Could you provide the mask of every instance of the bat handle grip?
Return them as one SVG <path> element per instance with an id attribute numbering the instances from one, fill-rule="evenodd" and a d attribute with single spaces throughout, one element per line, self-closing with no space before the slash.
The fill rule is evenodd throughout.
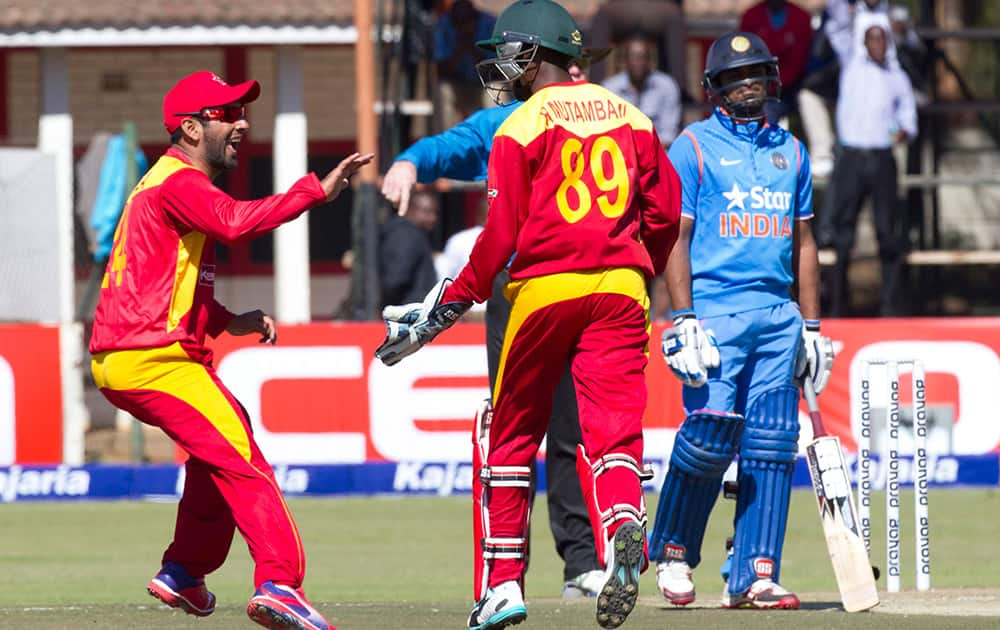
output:
<path id="1" fill-rule="evenodd" d="M 828 435 L 825 430 L 820 412 L 816 395 L 810 378 L 807 375 L 802 381 L 802 389 L 807 405 L 813 429 L 814 437 L 822 437 Z"/>

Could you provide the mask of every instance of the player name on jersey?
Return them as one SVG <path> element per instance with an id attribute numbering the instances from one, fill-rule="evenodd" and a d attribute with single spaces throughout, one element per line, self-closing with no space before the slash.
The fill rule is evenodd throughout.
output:
<path id="1" fill-rule="evenodd" d="M 588 122 L 608 120 L 613 118 L 624 119 L 627 113 L 627 105 L 624 101 L 619 103 L 606 99 L 594 99 L 585 101 L 566 100 L 562 101 L 552 100 L 546 102 L 540 113 L 546 120 L 546 126 L 553 125 L 555 119 L 567 122 Z"/>
<path id="2" fill-rule="evenodd" d="M 792 234 L 790 217 L 774 214 L 745 212 L 741 213 L 731 212 L 722 212 L 719 217 L 719 236 L 725 238 L 790 238 Z"/>

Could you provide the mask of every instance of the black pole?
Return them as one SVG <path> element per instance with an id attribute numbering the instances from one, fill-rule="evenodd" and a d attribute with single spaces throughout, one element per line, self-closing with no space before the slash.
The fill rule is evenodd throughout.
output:
<path id="1" fill-rule="evenodd" d="M 378 231 L 379 192 L 376 184 L 362 182 L 354 193 L 354 206 L 352 214 L 352 247 L 354 254 L 350 301 L 350 318 L 354 320 L 375 320 L 380 318 L 380 288 L 378 266 Z"/>

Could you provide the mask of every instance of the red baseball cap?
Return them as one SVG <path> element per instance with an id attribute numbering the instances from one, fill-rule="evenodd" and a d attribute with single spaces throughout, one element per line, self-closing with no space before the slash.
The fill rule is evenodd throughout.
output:
<path id="1" fill-rule="evenodd" d="M 210 71 L 198 71 L 181 79 L 165 95 L 163 103 L 163 122 L 168 132 L 173 133 L 179 126 L 183 119 L 189 117 L 191 112 L 197 112 L 206 107 L 213 107 L 237 103 L 245 104 L 256 100 L 260 93 L 260 86 L 256 79 L 234 85 L 227 84 L 221 77 Z"/>

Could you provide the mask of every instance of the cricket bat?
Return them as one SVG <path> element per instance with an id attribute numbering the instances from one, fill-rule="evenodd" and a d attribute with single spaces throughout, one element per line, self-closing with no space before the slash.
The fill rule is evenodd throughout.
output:
<path id="1" fill-rule="evenodd" d="M 826 434 L 811 381 L 808 377 L 803 380 L 803 390 L 813 427 L 814 439 L 806 448 L 806 456 L 828 549 L 844 608 L 848 613 L 869 610 L 880 602 L 872 568 L 861 532 L 857 512 L 852 495 L 850 481 L 839 438 Z"/>

